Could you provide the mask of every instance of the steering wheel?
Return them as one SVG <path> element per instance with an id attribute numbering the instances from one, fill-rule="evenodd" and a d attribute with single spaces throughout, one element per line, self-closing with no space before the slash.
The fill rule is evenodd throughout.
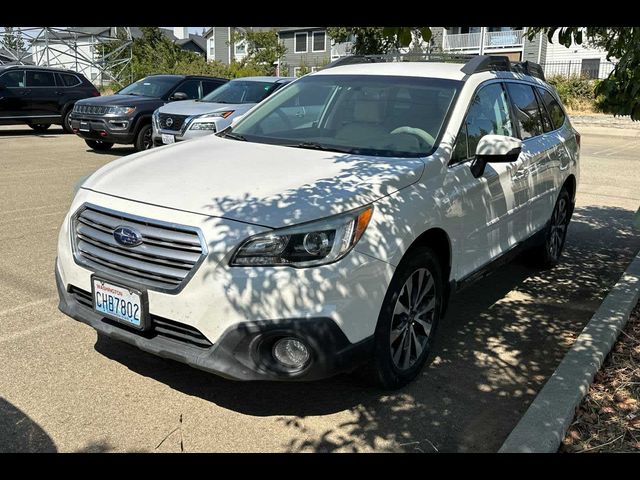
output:
<path id="1" fill-rule="evenodd" d="M 293 125 L 290 119 L 281 109 L 277 109 L 276 111 L 278 115 L 283 121 L 285 124 L 286 129 L 291 130 L 293 129 Z"/>
<path id="2" fill-rule="evenodd" d="M 418 128 L 407 126 L 402 126 L 404 127 L 399 127 L 390 132 L 390 134 L 409 134 L 417 137 L 420 142 L 425 144 L 429 148 L 433 147 L 436 142 L 433 136 L 424 130 Z"/>

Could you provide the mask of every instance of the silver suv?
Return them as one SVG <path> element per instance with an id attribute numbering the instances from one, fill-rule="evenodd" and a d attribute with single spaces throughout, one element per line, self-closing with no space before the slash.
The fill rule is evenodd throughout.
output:
<path id="1" fill-rule="evenodd" d="M 153 145 L 157 146 L 206 135 L 220 131 L 230 125 L 233 119 L 242 115 L 258 103 L 294 79 L 290 77 L 246 77 L 232 80 L 199 100 L 178 102 L 162 106 L 153 113 Z"/>

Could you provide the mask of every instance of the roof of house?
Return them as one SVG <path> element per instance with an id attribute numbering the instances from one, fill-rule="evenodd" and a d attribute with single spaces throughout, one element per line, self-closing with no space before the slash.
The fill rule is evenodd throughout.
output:
<path id="1" fill-rule="evenodd" d="M 4 65 L 10 64 L 17 63 L 15 59 L 15 55 L 4 48 L 0 48 L 0 60 Z M 32 54 L 28 54 L 22 57 L 21 63 L 26 64 L 33 64 Z"/>
<path id="2" fill-rule="evenodd" d="M 206 49 L 206 41 L 204 37 L 200 35 L 194 34 L 189 34 L 189 38 L 176 40 L 176 44 L 181 46 L 187 43 L 192 42 L 204 52 Z"/>

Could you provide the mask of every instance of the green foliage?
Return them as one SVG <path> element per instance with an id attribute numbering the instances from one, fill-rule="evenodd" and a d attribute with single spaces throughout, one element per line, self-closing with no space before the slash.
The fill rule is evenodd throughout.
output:
<path id="1" fill-rule="evenodd" d="M 4 32 L 0 38 L 0 46 L 5 48 L 10 51 L 16 53 L 24 52 L 27 48 L 23 37 L 20 31 L 15 31 L 13 27 L 4 27 Z"/>
<path id="2" fill-rule="evenodd" d="M 568 48 L 574 40 L 578 44 L 585 42 L 601 47 L 607 51 L 607 59 L 617 59 L 617 64 L 608 77 L 597 84 L 595 88 L 595 93 L 598 98 L 598 104 L 605 112 L 617 115 L 630 115 L 633 120 L 640 120 L 640 47 L 640 27 L 532 27 L 527 32 L 530 40 L 540 33 L 546 34 L 550 42 L 556 31 L 559 35 L 558 42 Z"/>
<path id="3" fill-rule="evenodd" d="M 232 42 L 244 40 L 247 46 L 247 56 L 240 61 L 241 66 L 249 70 L 259 72 L 254 75 L 275 75 L 276 71 L 276 63 L 284 58 L 287 50 L 283 43 L 281 43 L 276 28 L 268 31 L 254 31 L 248 30 L 244 32 L 235 34 Z"/>
<path id="4" fill-rule="evenodd" d="M 584 76 L 573 76 L 567 77 L 559 75 L 555 75 L 547 78 L 547 82 L 556 89 L 564 105 L 573 110 L 599 110 L 602 99 L 598 97 L 596 91 L 597 87 L 600 82 Z"/>
<path id="5" fill-rule="evenodd" d="M 353 53 L 365 55 L 384 54 L 402 47 L 408 47 L 414 39 L 418 41 L 423 40 L 427 43 L 431 38 L 431 29 L 428 27 L 330 27 L 326 30 L 330 38 L 337 42 L 354 41 Z"/>

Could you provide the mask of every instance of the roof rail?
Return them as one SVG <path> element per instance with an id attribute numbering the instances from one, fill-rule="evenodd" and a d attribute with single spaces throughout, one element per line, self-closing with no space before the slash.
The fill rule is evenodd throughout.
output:
<path id="1" fill-rule="evenodd" d="M 536 63 L 529 61 L 522 62 L 516 62 L 512 64 L 512 70 L 515 72 L 521 73 L 535 77 L 545 81 L 544 71 L 540 65 Z"/>
<path id="2" fill-rule="evenodd" d="M 487 71 L 511 71 L 509 57 L 503 56 L 499 56 L 479 55 L 474 57 L 470 60 L 462 67 L 461 71 L 466 74 L 469 75 L 476 73 Z"/>

